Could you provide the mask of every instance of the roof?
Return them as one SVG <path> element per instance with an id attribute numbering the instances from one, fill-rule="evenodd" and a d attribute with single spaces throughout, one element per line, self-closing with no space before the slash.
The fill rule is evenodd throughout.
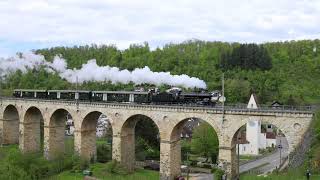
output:
<path id="1" fill-rule="evenodd" d="M 247 107 L 249 109 L 258 109 L 258 103 L 257 98 L 255 94 L 251 94 Z"/>
<path id="2" fill-rule="evenodd" d="M 148 94 L 148 92 L 144 91 L 145 92 L 133 91 L 92 91 L 92 93 L 98 93 L 113 94 Z"/>
<path id="3" fill-rule="evenodd" d="M 277 101 L 273 101 L 271 105 L 272 106 L 279 106 L 283 105 L 283 104 Z"/>
<path id="4" fill-rule="evenodd" d="M 14 89 L 14 91 L 18 91 L 27 92 L 46 92 L 46 90 L 42 90 L 30 89 Z"/>
<path id="5" fill-rule="evenodd" d="M 273 132 L 266 132 L 266 138 L 269 139 L 276 139 L 276 134 Z"/>
<path id="6" fill-rule="evenodd" d="M 208 93 L 181 93 L 181 95 L 186 96 L 191 96 L 206 97 L 211 97 L 212 95 Z"/>
<path id="7" fill-rule="evenodd" d="M 48 92 L 73 92 L 86 93 L 90 92 L 91 91 L 83 90 L 48 90 Z"/>
<path id="8" fill-rule="evenodd" d="M 236 140 L 236 143 L 239 144 L 249 144 L 249 141 L 247 141 L 246 136 L 246 131 L 241 131 L 241 133 L 239 139 Z"/>

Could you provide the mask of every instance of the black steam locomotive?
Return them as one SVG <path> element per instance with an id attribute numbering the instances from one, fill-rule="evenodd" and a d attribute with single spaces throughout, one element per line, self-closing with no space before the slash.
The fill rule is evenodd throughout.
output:
<path id="1" fill-rule="evenodd" d="M 149 104 L 185 104 L 208 105 L 215 105 L 218 101 L 222 94 L 218 90 L 210 93 L 206 92 L 192 93 L 182 92 L 181 88 L 171 88 L 164 92 L 161 92 L 155 88 L 147 91 L 99 91 L 67 90 L 39 90 L 17 89 L 13 91 L 13 96 L 17 98 L 47 99 L 52 100 L 64 100 L 69 101 L 71 100 L 101 102 L 111 102 L 126 103 Z"/>

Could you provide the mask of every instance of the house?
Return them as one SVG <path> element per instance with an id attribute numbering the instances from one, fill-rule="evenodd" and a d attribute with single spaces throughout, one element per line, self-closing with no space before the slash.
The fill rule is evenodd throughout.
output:
<path id="1" fill-rule="evenodd" d="M 277 101 L 274 101 L 271 105 L 272 108 L 275 109 L 280 109 L 283 105 L 283 104 Z"/>
<path id="2" fill-rule="evenodd" d="M 96 136 L 99 137 L 103 137 L 107 135 L 109 133 L 111 126 L 106 116 L 102 115 L 101 115 L 98 120 L 97 123 L 96 132 Z M 65 131 L 65 135 L 69 136 L 73 136 L 75 128 L 74 127 L 74 123 L 71 117 L 67 116 L 66 127 Z"/>
<path id="3" fill-rule="evenodd" d="M 261 131 L 261 121 L 257 120 L 250 120 L 246 125 L 246 131 L 241 132 L 241 139 L 237 140 L 237 144 L 239 144 L 239 153 L 242 155 L 259 155 L 259 149 L 265 149 L 268 147 L 275 147 L 276 145 L 276 134 L 273 130 L 269 132 L 265 130 Z"/>
<path id="4" fill-rule="evenodd" d="M 73 136 L 75 128 L 74 127 L 74 123 L 72 119 L 70 118 L 71 119 L 67 119 L 66 124 L 65 135 L 69 136 Z"/>
<path id="5" fill-rule="evenodd" d="M 182 129 L 180 137 L 183 138 L 187 139 L 191 139 L 192 137 L 192 135 L 194 128 L 199 126 L 200 125 L 200 121 L 199 119 L 191 118 L 193 119 L 189 119 L 185 124 L 183 127 L 183 129 Z"/>
<path id="6" fill-rule="evenodd" d="M 265 149 L 268 147 L 274 147 L 276 144 L 276 137 L 275 128 L 272 124 L 267 124 L 265 129 L 262 128 L 263 125 L 262 125 L 260 120 L 256 119 L 251 119 L 247 122 L 246 126 L 246 130 L 241 134 L 241 139 L 239 139 L 237 143 L 239 144 L 239 154 L 246 155 L 258 155 L 259 153 L 259 149 Z M 250 109 L 258 109 L 259 107 L 258 105 L 256 95 L 252 94 L 248 103 L 247 108 Z"/>
<path id="7" fill-rule="evenodd" d="M 109 121 L 107 117 L 103 115 L 101 115 L 98 120 L 97 122 L 96 135 L 98 137 L 104 137 L 108 134 L 108 130 L 109 131 L 111 127 L 109 123 Z"/>

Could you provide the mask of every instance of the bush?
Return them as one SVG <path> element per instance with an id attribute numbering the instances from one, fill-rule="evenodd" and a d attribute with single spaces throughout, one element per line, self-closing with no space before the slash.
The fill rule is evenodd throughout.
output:
<path id="1" fill-rule="evenodd" d="M 88 160 L 86 160 L 82 158 L 78 157 L 74 157 L 72 165 L 72 172 L 80 172 L 88 168 L 89 167 L 89 163 Z"/>
<path id="2" fill-rule="evenodd" d="M 192 160 L 190 164 L 192 166 L 196 166 L 198 161 L 194 160 Z"/>
<path id="3" fill-rule="evenodd" d="M 113 174 L 125 175 L 129 173 L 127 171 L 121 164 L 114 160 L 106 164 L 106 171 Z"/>
<path id="4" fill-rule="evenodd" d="M 146 159 L 146 152 L 143 150 L 140 151 L 135 153 L 136 159 L 138 161 L 145 161 Z"/>
<path id="5" fill-rule="evenodd" d="M 9 164 L 1 162 L 0 169 L 0 179 L 13 180 L 29 180 L 33 179 L 31 177 L 24 169 L 9 165 Z"/>
<path id="6" fill-rule="evenodd" d="M 97 147 L 97 161 L 103 163 L 110 161 L 112 158 L 112 154 L 110 145 L 104 144 L 98 144 Z"/>
<path id="7" fill-rule="evenodd" d="M 203 168 L 211 169 L 212 168 L 211 164 L 205 163 L 203 164 Z"/>
<path id="8" fill-rule="evenodd" d="M 65 156 L 61 155 L 56 157 L 55 160 L 49 161 L 44 158 L 42 154 L 23 154 L 17 150 L 12 150 L 4 159 L 0 160 L 0 179 L 17 180 L 21 179 L 26 180 L 32 179 L 33 180 L 41 179 L 45 179 L 50 176 L 54 175 L 66 170 L 80 171 L 84 169 L 88 168 L 88 162 L 82 159 L 77 156 Z"/>
<path id="9" fill-rule="evenodd" d="M 211 172 L 214 173 L 214 179 L 217 180 L 221 180 L 223 175 L 226 173 L 221 169 L 219 168 L 212 168 Z"/>

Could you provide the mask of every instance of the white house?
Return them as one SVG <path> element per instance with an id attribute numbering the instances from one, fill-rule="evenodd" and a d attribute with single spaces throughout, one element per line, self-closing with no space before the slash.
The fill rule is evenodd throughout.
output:
<path id="1" fill-rule="evenodd" d="M 101 115 L 98 120 L 97 122 L 96 135 L 98 137 L 102 137 L 106 135 L 107 134 L 110 127 L 109 122 L 106 116 L 102 115 Z M 72 119 L 67 117 L 65 133 L 65 135 L 69 136 L 73 136 L 75 128 L 74 127 L 74 123 Z"/>
<path id="2" fill-rule="evenodd" d="M 258 155 L 259 153 L 259 149 L 265 149 L 268 147 L 275 147 L 276 145 L 276 133 L 272 132 L 261 132 L 261 121 L 257 120 L 250 120 L 246 125 L 246 129 L 245 133 L 242 133 L 240 141 L 239 149 L 239 153 L 242 155 Z"/>
<path id="3" fill-rule="evenodd" d="M 273 126 L 268 124 L 266 128 L 266 132 L 265 130 L 261 131 L 261 121 L 256 119 L 251 119 L 246 125 L 246 131 L 245 133 L 241 133 L 240 141 L 238 140 L 240 145 L 239 146 L 239 154 L 248 155 L 258 155 L 259 153 L 259 149 L 265 149 L 268 147 L 272 147 L 276 146 L 276 133 L 274 132 L 274 128 Z M 252 109 L 258 109 L 258 105 L 256 99 L 256 97 L 252 94 L 248 103 L 247 108 Z"/>
<path id="4" fill-rule="evenodd" d="M 75 128 L 74 127 L 74 123 L 72 119 L 67 119 L 66 124 L 65 135 L 72 136 L 73 136 Z"/>
<path id="5" fill-rule="evenodd" d="M 108 119 L 105 115 L 101 115 L 98 120 L 97 124 L 96 135 L 98 137 L 103 137 L 107 134 L 108 130 L 110 127 Z"/>

